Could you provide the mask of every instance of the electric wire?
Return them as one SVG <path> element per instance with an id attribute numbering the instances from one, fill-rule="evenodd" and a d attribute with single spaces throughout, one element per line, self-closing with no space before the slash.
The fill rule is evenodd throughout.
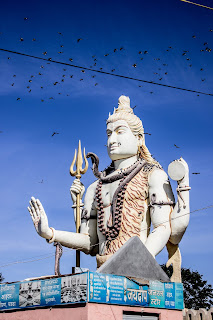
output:
<path id="1" fill-rule="evenodd" d="M 23 56 L 41 60 L 58 64 L 60 64 L 72 67 L 89 71 L 96 72 L 98 73 L 112 76 L 140 82 L 156 85 L 169 88 L 185 91 L 193 93 L 201 94 L 211 96 L 213 96 L 213 93 L 208 93 L 190 89 L 174 86 L 156 82 L 152 81 L 145 80 L 127 76 L 99 70 L 94 69 L 86 67 L 76 65 L 64 62 L 53 60 L 50 58 L 45 58 L 36 56 L 14 51 L 1 48 L 0 47 L 0 51 L 2 51 L 11 53 Z"/>
<path id="2" fill-rule="evenodd" d="M 205 8 L 212 10 L 213 10 L 213 8 L 211 7 L 210 7 L 196 3 L 186 0 L 180 0 L 180 1 L 195 5 Z"/>
<path id="3" fill-rule="evenodd" d="M 55 256 L 55 253 L 42 258 L 34 259 L 34 258 L 27 260 L 21 260 L 17 261 L 2 265 L 0 265 L 0 268 L 2 268 L 17 264 L 27 263 L 39 261 L 47 259 L 52 257 Z M 213 204 L 202 208 L 196 209 L 187 213 L 185 213 L 169 220 L 163 221 L 159 223 L 160 224 L 155 227 L 156 228 L 162 224 L 163 223 L 169 222 L 172 220 L 179 219 L 179 218 L 196 212 L 201 211 L 208 209 L 213 208 Z M 79 250 L 84 249 L 81 247 L 79 247 L 75 249 L 69 248 L 65 248 L 65 250 L 63 250 L 63 252 L 73 250 Z M 90 247 L 94 247 L 106 242 L 108 240 L 106 240 L 90 245 Z M 142 229 L 141 230 L 141 231 L 145 231 L 151 229 L 151 225 L 150 227 Z"/>

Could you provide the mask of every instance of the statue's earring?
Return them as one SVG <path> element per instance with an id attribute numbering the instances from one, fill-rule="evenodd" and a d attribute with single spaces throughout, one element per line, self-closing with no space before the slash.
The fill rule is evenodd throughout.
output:
<path id="1" fill-rule="evenodd" d="M 138 145 L 138 149 L 137 154 L 139 158 L 142 157 L 142 152 L 141 147 L 142 146 Z"/>

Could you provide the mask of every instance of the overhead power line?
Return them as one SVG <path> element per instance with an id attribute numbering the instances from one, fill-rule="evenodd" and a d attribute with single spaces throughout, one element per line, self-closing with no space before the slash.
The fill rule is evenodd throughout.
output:
<path id="1" fill-rule="evenodd" d="M 12 262 L 2 265 L 0 265 L 0 268 L 2 268 L 17 264 L 28 263 L 44 260 L 52 257 L 55 256 L 55 252 L 44 257 L 38 256 L 37 257 L 41 257 L 41 258 L 34 259 L 37 258 L 35 257 L 30 258 L 27 260 L 21 260 Z M 192 211 L 181 215 L 175 218 L 170 219 L 173 220 L 178 219 L 182 217 L 196 212 L 201 211 L 208 209 L 213 208 L 213 205 L 210 205 L 202 208 L 196 209 Z M 91 245 L 91 247 L 99 246 L 98 245 L 103 243 L 107 241 L 105 240 L 100 242 Z M 170 220 L 166 220 L 159 223 L 159 227 L 162 223 L 170 222 Z M 143 231 L 148 230 L 152 228 L 150 227 L 140 230 Z M 71 248 L 67 248 L 63 251 L 70 251 Z M 83 248 L 81 247 L 77 248 L 74 250 L 80 250 Z M 156 227 L 158 227 L 157 225 Z"/>
<path id="2" fill-rule="evenodd" d="M 50 58 L 45 58 L 27 54 L 23 53 L 0 48 L 0 51 L 2 51 L 19 55 L 36 59 L 54 63 L 68 66 L 76 68 L 90 71 L 112 76 L 140 82 L 156 85 L 164 87 L 171 88 L 184 91 L 200 94 L 211 96 L 213 96 L 213 93 L 208 93 L 190 89 L 174 86 L 169 85 L 156 82 L 152 81 L 145 80 L 131 77 L 123 75 L 113 73 L 99 70 L 94 69 L 86 67 L 76 65 L 64 62 L 53 60 Z"/>
<path id="3" fill-rule="evenodd" d="M 203 5 L 196 3 L 186 0 L 180 0 L 180 1 L 188 3 L 202 7 L 212 10 L 213 10 L 213 8 Z"/>

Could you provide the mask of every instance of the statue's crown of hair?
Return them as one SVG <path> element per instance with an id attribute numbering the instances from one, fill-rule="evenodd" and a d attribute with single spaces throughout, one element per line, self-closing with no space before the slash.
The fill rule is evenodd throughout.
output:
<path id="1" fill-rule="evenodd" d="M 130 106 L 130 98 L 126 96 L 122 95 L 121 95 L 118 100 L 118 108 L 116 109 L 114 109 L 114 113 L 128 113 L 133 114 L 133 110 Z"/>

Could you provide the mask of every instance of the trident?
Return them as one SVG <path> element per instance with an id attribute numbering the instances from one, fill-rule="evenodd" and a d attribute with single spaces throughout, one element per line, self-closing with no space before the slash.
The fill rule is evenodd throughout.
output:
<path id="1" fill-rule="evenodd" d="M 81 147 L 81 142 L 79 139 L 78 151 L 75 150 L 74 158 L 70 167 L 70 172 L 71 176 L 75 176 L 80 182 L 81 175 L 86 173 L 86 172 L 88 168 L 88 162 L 86 158 L 85 149 L 84 147 L 84 156 L 85 166 L 84 170 L 82 167 L 83 161 Z M 80 233 L 80 226 L 81 222 L 80 215 L 80 193 L 77 194 L 76 203 L 76 233 Z M 76 267 L 80 267 L 80 251 L 78 250 L 76 250 Z M 76 168 L 75 172 L 73 169 L 74 169 L 75 160 L 76 162 Z M 77 154 L 77 161 L 76 158 L 76 152 Z"/>

